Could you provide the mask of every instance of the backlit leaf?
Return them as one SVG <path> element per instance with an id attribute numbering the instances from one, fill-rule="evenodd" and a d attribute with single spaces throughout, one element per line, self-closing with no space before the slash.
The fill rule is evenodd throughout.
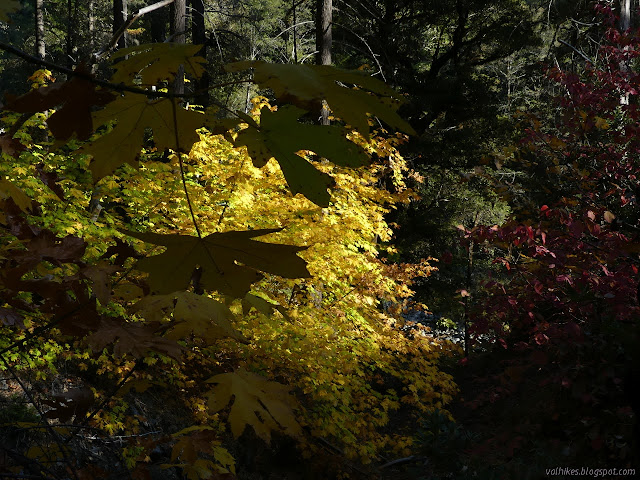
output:
<path id="1" fill-rule="evenodd" d="M 410 134 L 415 133 L 411 126 L 397 114 L 397 109 L 400 105 L 399 95 L 384 83 L 362 72 L 343 70 L 336 67 L 300 64 L 273 64 L 262 61 L 243 61 L 227 65 L 226 70 L 233 72 L 254 68 L 254 82 L 263 88 L 270 88 L 278 99 L 292 103 L 309 111 L 319 111 L 322 100 L 326 100 L 333 113 L 367 137 L 370 129 L 366 113 L 374 115 L 391 127 Z M 347 88 L 344 84 L 358 85 L 359 89 Z"/>
<path id="2" fill-rule="evenodd" d="M 0 177 L 0 199 L 4 199 L 11 198 L 20 209 L 24 212 L 28 212 L 31 208 L 32 201 L 22 190 L 17 187 L 11 182 L 6 179 Z"/>
<path id="3" fill-rule="evenodd" d="M 113 93 L 97 88 L 95 84 L 84 78 L 74 76 L 68 81 L 39 88 L 19 97 L 10 99 L 5 108 L 9 110 L 21 113 L 30 113 L 41 112 L 58 107 L 56 111 L 47 119 L 47 125 L 57 140 L 66 141 L 75 133 L 80 140 L 87 140 L 93 131 L 93 123 L 91 113 L 94 106 L 102 106 L 116 99 Z M 91 71 L 82 63 L 75 70 L 87 75 Z"/>
<path id="4" fill-rule="evenodd" d="M 278 161 L 293 194 L 300 192 L 315 203 L 325 207 L 329 205 L 330 196 L 327 189 L 334 181 L 330 176 L 318 170 L 304 158 L 295 152 L 309 150 L 339 165 L 354 167 L 363 165 L 368 161 L 368 157 L 362 149 L 345 138 L 343 130 L 335 126 L 306 125 L 296 121 L 305 111 L 293 106 L 285 106 L 274 112 L 265 106 L 261 111 L 260 128 L 250 125 L 239 133 L 235 141 L 236 146 L 242 145 L 246 146 L 255 166 L 262 167 L 273 157 Z"/>
<path id="5" fill-rule="evenodd" d="M 271 430 L 279 430 L 288 435 L 295 437 L 301 435 L 301 428 L 295 418 L 293 410 L 296 406 L 295 399 L 290 395 L 287 387 L 279 383 L 270 381 L 259 375 L 239 368 L 236 372 L 220 374 L 211 378 L 206 382 L 216 384 L 209 394 L 208 406 L 212 412 L 218 412 L 228 405 L 232 397 L 234 398 L 228 418 L 232 433 L 236 438 L 240 436 L 247 425 L 252 426 L 258 436 L 270 443 Z"/>
<path id="6" fill-rule="evenodd" d="M 164 295 L 156 295 L 148 296 L 139 301 L 132 310 L 148 320 L 156 320 L 172 311 L 175 324 L 167 334 L 167 338 L 178 339 L 194 334 L 211 344 L 218 339 L 228 337 L 243 342 L 247 341 L 242 334 L 232 326 L 231 321 L 234 317 L 232 313 L 227 306 L 207 296 L 182 291 Z"/>
<path id="7" fill-rule="evenodd" d="M 236 231 L 211 234 L 202 238 L 183 235 L 165 235 L 150 233 L 124 232 L 129 235 L 149 243 L 166 246 L 167 250 L 162 254 L 142 259 L 137 263 L 137 268 L 150 274 L 149 282 L 153 291 L 162 294 L 185 290 L 189 287 L 194 269 L 199 265 L 202 270 L 201 283 L 204 288 L 241 298 L 249 289 L 251 284 L 263 277 L 257 270 L 289 278 L 309 277 L 305 261 L 295 254 L 306 248 L 289 245 L 275 244 L 256 241 L 252 238 L 280 231 L 282 229 L 262 229 L 250 231 Z"/>
<path id="8" fill-rule="evenodd" d="M 135 77 L 139 75 L 141 79 L 142 85 L 155 85 L 162 80 L 173 80 L 178 70 L 179 65 L 184 65 L 185 72 L 198 79 L 202 74 L 207 60 L 202 57 L 193 55 L 202 49 L 202 45 L 181 44 L 173 43 L 155 43 L 135 46 L 119 50 L 112 56 L 111 60 L 123 59 L 112 66 L 116 71 L 112 77 L 112 82 L 130 84 Z"/>
<path id="9" fill-rule="evenodd" d="M 137 168 L 137 156 L 141 149 L 145 128 L 152 128 L 155 145 L 160 150 L 171 148 L 176 150 L 172 104 L 170 99 L 150 100 L 141 95 L 127 94 L 111 103 L 104 109 L 93 115 L 94 125 L 102 125 L 116 117 L 117 123 L 111 132 L 104 135 L 83 149 L 94 158 L 90 166 L 95 182 L 108 175 L 125 162 Z M 205 117 L 197 112 L 185 110 L 176 105 L 178 134 L 181 150 L 189 151 L 192 145 L 200 139 L 196 130 L 202 126 Z"/>
<path id="10" fill-rule="evenodd" d="M 87 337 L 87 342 L 94 351 L 100 351 L 110 344 L 114 343 L 114 355 L 119 356 L 129 354 L 136 358 L 142 358 L 151 350 L 162 353 L 177 359 L 182 352 L 182 348 L 174 341 L 161 337 L 158 333 L 159 325 L 126 322 L 120 319 L 108 318 L 102 320 L 99 327 L 94 333 Z"/>
<path id="11" fill-rule="evenodd" d="M 242 301 L 243 314 L 245 315 L 253 309 L 269 317 L 276 310 L 280 312 L 285 319 L 289 319 L 286 309 L 282 306 L 276 303 L 272 303 L 256 295 L 249 293 L 248 292 Z"/>

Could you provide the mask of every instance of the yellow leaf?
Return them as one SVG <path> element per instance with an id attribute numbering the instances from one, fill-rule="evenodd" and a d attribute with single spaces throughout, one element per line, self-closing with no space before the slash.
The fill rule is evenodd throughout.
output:
<path id="1" fill-rule="evenodd" d="M 604 119 L 600 117 L 596 116 L 595 119 L 595 124 L 596 128 L 604 130 L 606 130 L 610 128 L 610 124 Z"/>
<path id="2" fill-rule="evenodd" d="M 216 384 L 209 394 L 208 406 L 213 413 L 221 410 L 234 398 L 229 415 L 229 421 L 233 435 L 237 438 L 241 435 L 247 425 L 253 426 L 256 434 L 269 443 L 272 430 L 279 430 L 288 435 L 295 437 L 299 436 L 302 431 L 300 426 L 296 420 L 293 410 L 296 406 L 295 399 L 289 395 L 287 387 L 279 383 L 270 381 L 261 376 L 238 368 L 237 372 L 220 374 L 211 378 L 206 382 Z"/>

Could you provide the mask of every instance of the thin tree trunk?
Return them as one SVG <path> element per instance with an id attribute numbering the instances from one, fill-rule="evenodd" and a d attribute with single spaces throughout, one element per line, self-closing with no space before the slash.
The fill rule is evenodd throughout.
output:
<path id="1" fill-rule="evenodd" d="M 620 22 L 619 29 L 623 32 L 627 30 L 631 27 L 632 11 L 632 0 L 621 0 Z"/>
<path id="2" fill-rule="evenodd" d="M 46 51 L 44 35 L 45 35 L 44 22 L 44 11 L 43 0 L 35 0 L 35 30 L 36 56 L 42 60 L 45 60 Z"/>
<path id="3" fill-rule="evenodd" d="M 626 31 L 631 28 L 632 22 L 632 0 L 621 0 L 620 9 L 619 30 L 622 32 Z M 620 105 L 629 105 L 629 93 L 623 93 L 620 98 Z M 621 71 L 625 73 L 629 72 L 629 64 L 623 60 L 620 65 Z M 625 49 L 629 49 L 628 45 Z"/>
<path id="4" fill-rule="evenodd" d="M 332 41 L 332 0 L 317 0 L 316 4 L 317 8 L 316 13 L 316 65 L 331 65 L 332 61 L 331 55 Z M 326 106 L 326 102 L 323 102 L 319 120 L 322 125 L 330 125 L 329 115 L 329 111 Z"/>
<path id="5" fill-rule="evenodd" d="M 69 68 L 73 68 L 75 62 L 74 41 L 75 31 L 77 27 L 76 22 L 75 8 L 73 0 L 67 0 L 67 27 L 65 43 L 66 43 L 66 50 L 67 64 Z"/>
<path id="6" fill-rule="evenodd" d="M 292 57 L 295 64 L 299 63 L 298 62 L 297 45 L 297 29 L 296 0 L 292 0 L 292 14 L 293 34 Z"/>
<path id="7" fill-rule="evenodd" d="M 316 65 L 330 65 L 332 62 L 331 52 L 332 44 L 332 0 L 317 0 L 316 25 Z"/>
<path id="8" fill-rule="evenodd" d="M 127 17 L 127 0 L 113 0 L 113 14 L 114 18 L 113 25 L 113 31 L 114 35 L 125 25 Z M 125 48 L 127 45 L 127 36 L 126 31 L 120 38 L 117 43 L 118 48 Z"/>
<path id="9" fill-rule="evenodd" d="M 89 44 L 89 51 L 94 53 L 95 41 L 94 37 L 95 33 L 95 0 L 88 0 L 88 22 Z"/>
<path id="10" fill-rule="evenodd" d="M 192 42 L 197 45 L 202 45 L 199 55 L 207 59 L 207 42 L 205 24 L 205 16 L 204 0 L 190 0 L 192 9 Z M 196 104 L 201 105 L 205 108 L 208 106 L 209 100 L 208 96 L 209 78 L 206 68 L 202 77 L 195 82 L 196 92 Z"/>
<path id="11" fill-rule="evenodd" d="M 185 44 L 186 35 L 185 37 L 186 23 L 186 0 L 175 0 L 173 4 L 174 6 L 174 18 L 173 23 L 174 29 L 172 33 L 174 43 Z M 174 85 L 174 93 L 180 95 L 184 94 L 184 68 L 181 64 L 177 72 Z"/>

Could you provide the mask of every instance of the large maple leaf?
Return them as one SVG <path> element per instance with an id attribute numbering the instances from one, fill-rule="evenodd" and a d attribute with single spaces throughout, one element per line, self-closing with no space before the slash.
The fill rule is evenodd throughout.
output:
<path id="1" fill-rule="evenodd" d="M 93 123 L 91 113 L 94 106 L 102 106 L 112 101 L 116 98 L 114 94 L 99 88 L 93 83 L 85 78 L 73 77 L 65 82 L 39 88 L 19 97 L 10 98 L 5 108 L 9 110 L 21 113 L 35 113 L 59 107 L 47 120 L 47 125 L 57 140 L 63 141 L 67 140 L 75 133 L 80 140 L 87 140 L 93 131 Z M 82 64 L 76 67 L 76 71 L 85 74 L 90 74 L 89 68 Z"/>
<path id="2" fill-rule="evenodd" d="M 114 355 L 119 356 L 129 354 L 137 358 L 143 358 L 150 349 L 178 359 L 183 351 L 182 347 L 174 341 L 163 337 L 158 332 L 161 325 L 155 324 L 131 323 L 120 319 L 110 318 L 103 318 L 98 329 L 85 339 L 94 351 L 100 351 L 110 344 L 114 343 Z"/>
<path id="3" fill-rule="evenodd" d="M 150 100 L 143 96 L 134 94 L 125 94 L 92 116 L 94 125 L 101 125 L 117 118 L 117 124 L 111 131 L 84 148 L 84 152 L 94 157 L 90 167 L 95 182 L 108 175 L 124 163 L 129 163 L 136 168 L 138 164 L 137 157 L 141 148 L 145 129 L 150 127 L 153 131 L 155 144 L 159 150 L 168 149 L 177 149 L 174 130 L 173 109 L 170 99 Z M 181 150 L 189 151 L 192 145 L 200 139 L 196 130 L 201 127 L 204 121 L 204 115 L 193 111 L 189 111 L 176 106 L 177 133 Z"/>
<path id="4" fill-rule="evenodd" d="M 233 72 L 254 68 L 254 82 L 264 88 L 270 88 L 278 99 L 291 103 L 310 111 L 319 111 L 322 99 L 326 101 L 336 116 L 340 118 L 367 137 L 370 129 L 366 113 L 374 115 L 391 127 L 410 134 L 415 133 L 411 126 L 396 113 L 401 103 L 400 96 L 383 82 L 372 77 L 363 72 L 343 70 L 330 66 L 291 64 L 273 64 L 262 61 L 243 61 L 227 65 L 226 70 Z M 345 84 L 357 85 L 359 89 L 347 88 Z"/>
<path id="5" fill-rule="evenodd" d="M 16 205 L 24 212 L 28 212 L 32 207 L 32 199 L 28 197 L 25 193 L 11 182 L 0 175 L 0 199 L 4 199 L 11 198 Z"/>
<path id="6" fill-rule="evenodd" d="M 241 369 L 231 373 L 219 374 L 206 381 L 217 385 L 209 392 L 208 407 L 213 412 L 217 412 L 223 409 L 234 398 L 228 418 L 232 433 L 236 438 L 240 436 L 247 425 L 251 425 L 259 437 L 263 438 L 266 442 L 270 442 L 271 431 L 277 430 L 294 437 L 300 436 L 302 429 L 296 420 L 293 410 L 297 406 L 294 398 L 290 395 L 287 387 L 279 383 L 270 381 L 260 375 Z"/>
<path id="7" fill-rule="evenodd" d="M 122 60 L 112 66 L 116 71 L 111 79 L 113 83 L 131 83 L 134 78 L 139 77 L 142 85 L 155 85 L 160 81 L 165 79 L 172 81 L 178 70 L 179 65 L 183 65 L 186 73 L 198 78 L 203 74 L 206 61 L 203 57 L 193 55 L 202 49 L 202 45 L 167 43 L 156 43 L 154 44 L 145 44 L 119 50 L 112 56 L 110 60 Z"/>
<path id="8" fill-rule="evenodd" d="M 157 321 L 172 313 L 175 324 L 166 335 L 169 339 L 180 339 L 193 334 L 211 344 L 220 338 L 229 337 L 244 343 L 248 340 L 238 331 L 234 328 L 231 322 L 235 317 L 226 305 L 211 298 L 203 295 L 199 295 L 189 292 L 183 291 L 164 295 L 152 295 L 144 298 L 134 305 L 132 310 L 148 320 Z"/>
<path id="9" fill-rule="evenodd" d="M 236 146 L 246 146 L 255 166 L 259 168 L 263 166 L 273 157 L 277 160 L 293 194 L 300 192 L 317 205 L 325 207 L 329 205 L 330 195 L 326 189 L 333 183 L 332 177 L 318 170 L 296 151 L 308 150 L 328 159 L 338 165 L 353 167 L 364 165 L 368 160 L 368 156 L 360 147 L 346 139 L 342 128 L 335 126 L 322 126 L 301 124 L 296 120 L 305 113 L 302 109 L 292 106 L 285 106 L 274 112 L 265 106 L 261 111 L 260 126 L 251 121 L 246 129 L 240 131 L 235 141 Z"/>
<path id="10" fill-rule="evenodd" d="M 165 294 L 187 289 L 190 285 L 193 273 L 198 265 L 202 271 L 200 282 L 204 288 L 241 298 L 247 293 L 251 285 L 263 277 L 257 270 L 289 278 L 310 277 L 305 261 L 295 254 L 307 247 L 260 242 L 251 239 L 279 231 L 283 229 L 261 229 L 249 231 L 235 231 L 211 234 L 203 238 L 181 235 L 166 235 L 151 233 L 123 232 L 129 235 L 149 243 L 166 246 L 167 250 L 162 254 L 142 259 L 137 263 L 137 268 L 150 274 L 149 281 L 152 291 Z"/>

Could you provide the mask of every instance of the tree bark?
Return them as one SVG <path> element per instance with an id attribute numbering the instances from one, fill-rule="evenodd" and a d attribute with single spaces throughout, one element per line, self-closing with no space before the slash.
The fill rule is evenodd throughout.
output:
<path id="1" fill-rule="evenodd" d="M 627 30 L 631 27 L 632 9 L 632 0 L 621 0 L 620 20 L 619 29 L 623 32 Z"/>
<path id="2" fill-rule="evenodd" d="M 316 3 L 317 8 L 316 13 L 316 65 L 331 65 L 332 61 L 331 51 L 332 45 L 332 0 L 317 0 Z M 329 111 L 326 106 L 326 102 L 323 102 L 319 119 L 320 124 L 325 125 L 330 125 L 329 115 Z"/>
<path id="3" fill-rule="evenodd" d="M 44 13 L 43 0 L 35 0 L 35 32 L 36 56 L 42 60 L 45 60 L 46 51 L 44 35 L 45 35 L 44 22 Z"/>
<path id="4" fill-rule="evenodd" d="M 630 29 L 632 25 L 632 8 L 633 0 L 621 0 L 620 7 L 619 26 L 619 30 L 622 32 L 626 31 Z M 620 98 L 620 105 L 629 105 L 629 93 L 623 93 Z M 628 63 L 623 61 L 620 65 L 621 71 L 625 73 L 629 72 L 630 67 Z M 630 47 L 625 47 L 625 50 L 629 48 Z"/>
<path id="5" fill-rule="evenodd" d="M 205 16 L 204 0 L 190 0 L 192 9 L 192 40 L 195 45 L 202 45 L 199 55 L 207 59 L 207 42 L 205 22 Z M 207 69 L 203 74 L 195 83 L 196 93 L 196 104 L 201 105 L 205 108 L 208 106 L 209 100 L 208 96 L 209 80 Z"/>
<path id="6" fill-rule="evenodd" d="M 332 0 L 317 0 L 316 23 L 316 65 L 330 65 L 332 62 L 331 52 L 332 42 Z"/>
<path id="7" fill-rule="evenodd" d="M 113 25 L 113 31 L 114 35 L 125 25 L 127 17 L 127 0 L 113 0 L 113 14 L 114 18 Z M 126 32 L 118 39 L 117 48 L 125 48 L 127 45 L 127 36 Z"/>
<path id="8" fill-rule="evenodd" d="M 174 13 L 173 26 L 174 30 L 172 32 L 173 42 L 181 44 L 185 44 L 186 16 L 186 0 L 175 0 L 173 4 L 174 6 Z M 184 94 L 184 68 L 181 64 L 177 72 L 174 84 L 174 93 L 180 95 Z"/>
<path id="9" fill-rule="evenodd" d="M 77 16 L 76 13 L 77 3 L 72 0 L 67 0 L 67 27 L 65 43 L 66 43 L 66 50 L 67 64 L 68 68 L 73 68 L 75 61 L 75 32 L 77 28 L 76 21 Z"/>
<path id="10" fill-rule="evenodd" d="M 88 0 L 88 22 L 89 44 L 89 51 L 94 53 L 95 41 L 94 37 L 95 33 L 95 0 Z"/>

